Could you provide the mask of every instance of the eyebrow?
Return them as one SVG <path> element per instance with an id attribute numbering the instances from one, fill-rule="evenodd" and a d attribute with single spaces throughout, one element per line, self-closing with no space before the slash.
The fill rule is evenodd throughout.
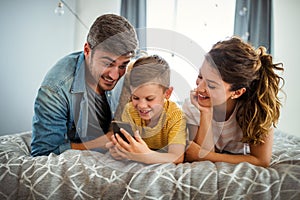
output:
<path id="1" fill-rule="evenodd" d="M 117 62 L 113 59 L 107 56 L 103 56 L 102 58 L 101 56 L 101 59 L 105 59 L 111 61 L 109 62 L 114 63 Z M 127 65 L 130 61 L 130 58 L 129 60 L 121 64 L 123 65 Z"/>
<path id="2" fill-rule="evenodd" d="M 213 80 L 207 79 L 206 81 L 213 84 L 220 85 L 222 85 L 217 82 Z M 202 76 L 201 70 L 200 68 L 199 75 L 197 76 Z"/>

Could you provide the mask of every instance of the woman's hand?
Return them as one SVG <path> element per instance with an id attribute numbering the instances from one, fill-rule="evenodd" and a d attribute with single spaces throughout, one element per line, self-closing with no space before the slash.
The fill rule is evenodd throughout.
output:
<path id="1" fill-rule="evenodd" d="M 197 89 L 194 89 L 190 91 L 190 100 L 193 105 L 202 113 L 212 113 L 212 106 L 201 106 L 198 101 L 198 94 Z"/>
<path id="2" fill-rule="evenodd" d="M 196 90 L 197 89 L 194 89 L 190 91 L 190 99 L 192 104 L 193 104 L 200 112 L 201 108 L 198 102 L 198 96 Z"/>

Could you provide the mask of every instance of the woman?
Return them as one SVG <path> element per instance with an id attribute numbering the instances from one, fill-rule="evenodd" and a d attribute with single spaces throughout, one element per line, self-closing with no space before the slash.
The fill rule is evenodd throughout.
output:
<path id="1" fill-rule="evenodd" d="M 191 91 L 191 101 L 193 105 L 185 102 L 183 109 L 187 117 L 187 125 L 191 140 L 186 152 L 186 161 L 196 161 L 209 160 L 213 162 L 224 162 L 233 163 L 248 162 L 255 165 L 267 167 L 270 163 L 272 153 L 273 137 L 273 130 L 279 118 L 281 104 L 277 95 L 280 89 L 279 85 L 280 80 L 284 81 L 274 70 L 279 70 L 283 71 L 282 64 L 273 64 L 271 55 L 267 54 L 265 47 L 260 47 L 256 50 L 250 45 L 244 42 L 236 36 L 227 40 L 216 43 L 205 57 L 196 82 L 197 88 Z"/>

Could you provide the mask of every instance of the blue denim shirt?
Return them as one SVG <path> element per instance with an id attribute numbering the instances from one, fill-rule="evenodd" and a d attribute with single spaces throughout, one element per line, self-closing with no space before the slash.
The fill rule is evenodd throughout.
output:
<path id="1" fill-rule="evenodd" d="M 76 128 L 75 138 L 85 138 L 88 124 L 88 106 L 85 79 L 85 65 L 83 52 L 75 52 L 63 58 L 48 72 L 43 81 L 37 95 L 34 106 L 34 114 L 32 124 L 32 129 L 31 156 L 48 155 L 51 153 L 59 154 L 70 148 L 70 139 L 67 133 L 72 129 Z M 120 80 L 114 90 L 105 92 L 113 117 L 118 103 L 121 87 L 123 80 Z"/>

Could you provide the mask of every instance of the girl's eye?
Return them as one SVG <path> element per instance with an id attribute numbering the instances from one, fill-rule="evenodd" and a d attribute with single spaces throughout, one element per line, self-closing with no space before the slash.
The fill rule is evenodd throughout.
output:
<path id="1" fill-rule="evenodd" d="M 152 101 L 156 98 L 154 97 L 147 97 L 146 100 L 148 101 Z"/>
<path id="2" fill-rule="evenodd" d="M 135 100 L 139 100 L 139 98 L 134 96 L 132 96 L 132 99 Z"/>
<path id="3" fill-rule="evenodd" d="M 198 79 L 202 79 L 203 77 L 200 75 L 198 75 Z"/>

